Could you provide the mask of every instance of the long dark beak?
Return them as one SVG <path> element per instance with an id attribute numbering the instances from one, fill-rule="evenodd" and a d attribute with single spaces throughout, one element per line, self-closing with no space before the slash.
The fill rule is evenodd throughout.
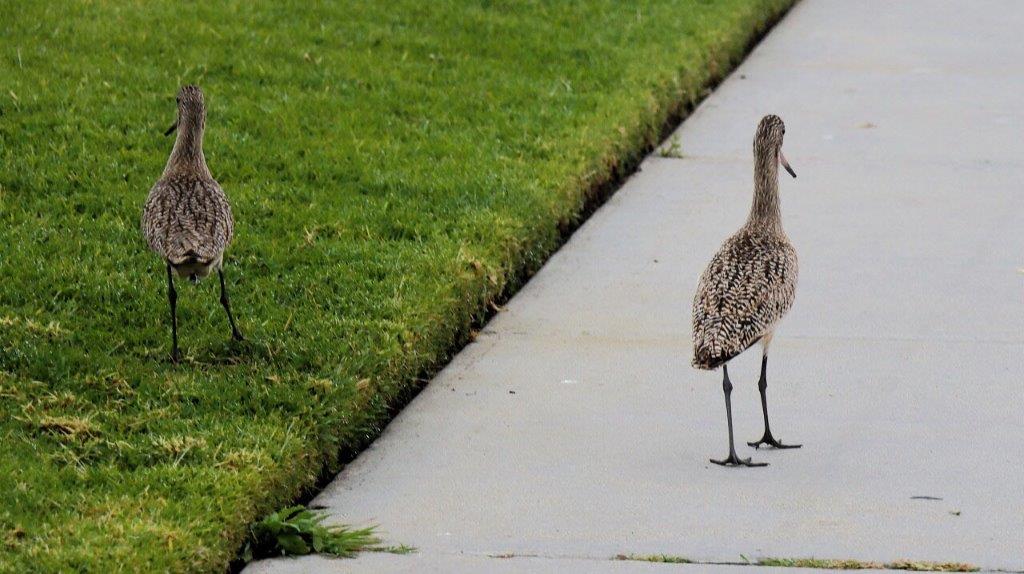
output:
<path id="1" fill-rule="evenodd" d="M 794 178 L 798 177 L 795 172 L 789 164 L 785 157 L 780 148 L 779 153 L 779 160 L 782 165 L 789 174 Z"/>
<path id="2" fill-rule="evenodd" d="M 175 131 L 178 125 L 177 119 L 164 133 L 165 136 L 168 136 Z"/>

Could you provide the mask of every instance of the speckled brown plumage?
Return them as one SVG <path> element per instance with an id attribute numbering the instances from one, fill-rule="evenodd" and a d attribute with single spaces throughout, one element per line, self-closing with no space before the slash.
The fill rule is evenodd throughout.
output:
<path id="1" fill-rule="evenodd" d="M 180 276 L 198 279 L 207 275 L 212 267 L 220 267 L 224 251 L 233 236 L 233 219 L 227 198 L 215 180 L 192 175 L 172 174 L 160 179 L 151 190 L 145 206 L 142 224 L 142 229 L 150 248 L 168 261 Z"/>
<path id="2" fill-rule="evenodd" d="M 208 169 L 202 147 L 206 116 L 203 92 L 197 86 L 184 86 L 177 95 L 178 117 L 167 133 L 178 131 L 174 146 L 162 175 L 150 191 L 143 210 L 141 229 L 149 247 L 166 261 L 167 283 L 173 344 L 171 357 L 176 363 L 179 359 L 176 311 L 177 294 L 173 277 L 175 273 L 196 282 L 216 268 L 220 281 L 221 303 L 227 313 L 234 340 L 243 340 L 232 315 L 223 272 L 224 251 L 233 237 L 233 218 L 227 197 Z"/>
<path id="3" fill-rule="evenodd" d="M 142 231 L 150 248 L 169 262 L 178 275 L 197 280 L 207 275 L 211 269 L 220 267 L 224 252 L 233 237 L 233 218 L 227 197 L 208 169 L 202 149 L 202 141 L 205 124 L 205 108 L 202 92 L 195 86 L 185 86 L 178 95 L 179 119 L 177 125 L 178 133 L 174 148 L 162 175 L 150 191 L 143 211 Z"/>
<path id="4" fill-rule="evenodd" d="M 744 351 L 770 333 L 776 324 L 789 309 L 793 302 L 797 278 L 797 255 L 785 236 L 746 226 L 726 241 L 702 275 L 693 309 L 694 349 L 693 366 L 704 369 L 714 369 Z"/>
<path id="5" fill-rule="evenodd" d="M 782 228 L 778 195 L 778 168 L 785 125 L 777 116 L 766 116 L 759 125 L 754 144 L 755 164 L 755 193 L 750 215 L 744 226 L 727 240 L 713 258 L 701 277 L 693 305 L 694 367 L 714 370 L 765 337 L 770 338 L 774 328 L 793 303 L 798 274 L 797 255 Z"/>

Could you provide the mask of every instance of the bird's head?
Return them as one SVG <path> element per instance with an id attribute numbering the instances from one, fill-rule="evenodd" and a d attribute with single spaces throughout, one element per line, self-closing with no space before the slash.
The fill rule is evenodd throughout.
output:
<path id="1" fill-rule="evenodd" d="M 182 125 L 193 129 L 197 128 L 202 129 L 205 125 L 205 104 L 203 92 L 198 86 L 192 85 L 185 85 L 179 89 L 176 99 L 178 111 L 176 121 L 164 134 L 169 135 Z"/>
<path id="2" fill-rule="evenodd" d="M 792 177 L 796 177 L 795 171 L 791 167 L 782 152 L 782 146 L 785 133 L 785 125 L 781 118 L 775 115 L 766 115 L 759 123 L 754 140 L 754 153 L 756 157 L 766 156 L 769 161 L 774 161 L 782 165 Z"/>

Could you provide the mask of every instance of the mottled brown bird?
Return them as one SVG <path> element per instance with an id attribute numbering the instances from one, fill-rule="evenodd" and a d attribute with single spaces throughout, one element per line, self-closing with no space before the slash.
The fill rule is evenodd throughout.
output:
<path id="1" fill-rule="evenodd" d="M 173 276 L 186 277 L 195 283 L 215 269 L 219 274 L 221 293 L 220 301 L 226 311 L 234 340 L 244 340 L 232 316 L 222 267 L 224 252 L 233 237 L 233 219 L 228 199 L 207 166 L 202 147 L 206 116 L 203 92 L 196 86 L 183 86 L 177 94 L 178 118 L 165 135 L 178 131 L 172 152 L 161 177 L 150 190 L 142 215 L 142 232 L 150 248 L 165 259 L 172 331 L 172 360 L 177 362 L 179 358 L 176 312 L 177 297 Z"/>
<path id="2" fill-rule="evenodd" d="M 754 138 L 755 179 L 753 204 L 747 222 L 723 244 L 701 276 L 693 304 L 693 333 L 694 351 L 693 366 L 710 371 L 722 365 L 729 436 L 729 454 L 726 459 L 710 461 L 722 465 L 766 466 L 737 456 L 734 445 L 731 400 L 732 385 L 728 377 L 727 362 L 759 341 L 762 345 L 762 359 L 759 386 L 765 425 L 764 435 L 759 441 L 747 443 L 755 448 L 766 445 L 776 448 L 797 448 L 801 445 L 785 445 L 775 440 L 770 430 L 766 402 L 766 370 L 768 350 L 776 325 L 793 304 L 798 273 L 797 256 L 782 227 L 778 193 L 778 168 L 780 164 L 795 178 L 795 173 L 781 152 L 785 129 L 784 122 L 774 114 L 761 119 Z"/>

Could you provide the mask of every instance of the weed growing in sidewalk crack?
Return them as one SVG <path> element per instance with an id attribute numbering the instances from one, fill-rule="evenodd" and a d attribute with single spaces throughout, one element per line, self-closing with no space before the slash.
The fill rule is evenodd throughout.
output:
<path id="1" fill-rule="evenodd" d="M 809 568 L 843 570 L 878 569 L 937 572 L 977 572 L 979 568 L 968 563 L 919 561 L 901 560 L 887 563 L 852 560 L 846 560 L 803 558 L 796 559 L 786 558 L 765 558 L 757 560 L 757 565 L 794 568 Z"/>
<path id="2" fill-rule="evenodd" d="M 662 554 L 643 555 L 631 554 L 620 554 L 614 557 L 617 560 L 632 561 L 641 561 L 659 563 L 666 563 L 689 564 L 694 563 L 694 561 L 684 557 Z"/>

